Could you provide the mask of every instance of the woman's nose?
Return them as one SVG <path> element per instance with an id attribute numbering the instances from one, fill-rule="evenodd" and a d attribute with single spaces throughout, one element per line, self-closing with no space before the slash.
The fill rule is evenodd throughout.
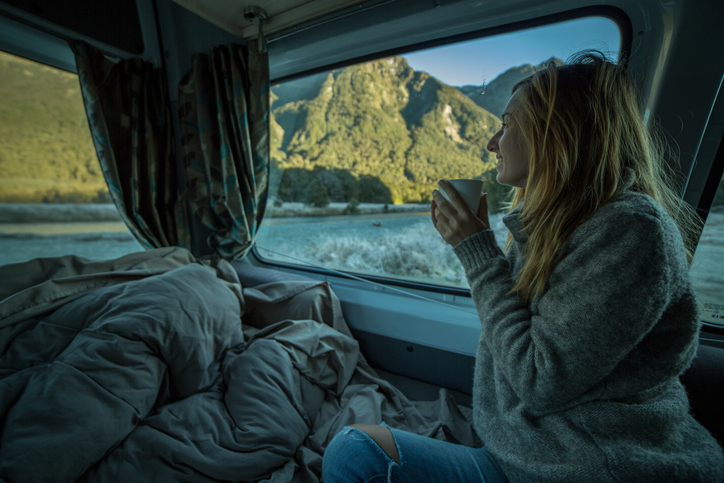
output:
<path id="1" fill-rule="evenodd" d="M 498 134 L 496 133 L 488 142 L 486 147 L 488 151 L 494 152 L 498 147 Z"/>

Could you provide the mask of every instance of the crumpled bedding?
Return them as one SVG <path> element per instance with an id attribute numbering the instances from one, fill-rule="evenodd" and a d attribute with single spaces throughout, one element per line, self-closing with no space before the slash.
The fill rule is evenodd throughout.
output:
<path id="1" fill-rule="evenodd" d="M 105 262 L 73 257 L 39 260 L 0 268 L 0 482 L 168 481 L 189 482 L 220 481 L 319 482 L 323 449 L 342 427 L 354 422 L 378 424 L 383 421 L 394 427 L 471 446 L 479 445 L 469 422 L 469 410 L 459 407 L 443 389 L 438 401 L 413 403 L 369 368 L 344 322 L 339 301 L 326 283 L 313 281 L 275 282 L 247 288 L 242 287 L 232 266 L 223 261 L 201 263 L 182 248 L 157 249 Z"/>

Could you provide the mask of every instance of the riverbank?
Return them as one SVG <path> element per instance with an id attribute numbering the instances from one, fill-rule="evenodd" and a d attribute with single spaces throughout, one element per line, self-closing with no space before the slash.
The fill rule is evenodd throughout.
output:
<path id="1" fill-rule="evenodd" d="M 16 224 L 55 223 L 70 223 L 123 222 L 114 204 L 22 204 L 0 203 L 0 224 L 9 225 Z M 402 213 L 429 212 L 430 204 L 404 204 L 400 205 L 384 204 L 360 203 L 353 210 L 348 203 L 331 203 L 325 207 L 316 207 L 302 203 L 280 203 L 275 204 L 268 204 L 266 218 L 313 217 L 385 213 Z"/>
<path id="2" fill-rule="evenodd" d="M 403 213 L 430 212 L 430 204 L 401 204 L 397 205 L 389 204 L 359 203 L 354 210 L 349 203 L 331 203 L 324 207 L 316 207 L 302 203 L 296 202 L 286 202 L 268 205 L 266 216 L 271 218 L 331 216 L 388 213 Z"/>
<path id="3" fill-rule="evenodd" d="M 1 203 L 0 208 L 0 224 L 54 223 L 81 222 L 91 223 L 102 222 L 123 222 L 114 204 L 110 203 L 104 204 L 99 203 L 79 204 L 61 204 Z"/>

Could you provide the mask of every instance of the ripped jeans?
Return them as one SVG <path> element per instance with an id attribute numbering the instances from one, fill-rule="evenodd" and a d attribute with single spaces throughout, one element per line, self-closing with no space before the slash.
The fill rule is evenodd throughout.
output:
<path id="1" fill-rule="evenodd" d="M 377 482 L 412 483 L 437 482 L 482 483 L 507 483 L 508 481 L 495 459 L 485 448 L 471 448 L 422 436 L 407 432 L 390 428 L 397 447 L 400 461 L 399 465 L 391 458 L 365 433 L 357 428 L 345 427 L 330 443 L 325 452 L 323 460 L 323 482 L 328 483 L 373 483 Z"/>

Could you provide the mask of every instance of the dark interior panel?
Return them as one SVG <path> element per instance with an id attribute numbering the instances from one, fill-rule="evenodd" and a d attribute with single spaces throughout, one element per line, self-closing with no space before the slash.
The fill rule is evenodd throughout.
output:
<path id="1" fill-rule="evenodd" d="M 397 339 L 351 328 L 353 334 L 360 344 L 360 349 L 372 366 L 389 372 L 468 394 L 472 394 L 472 387 L 475 359 L 469 356 L 455 353 L 420 344 Z"/>
<path id="2" fill-rule="evenodd" d="M 61 2 L 54 0 L 2 0 L 7 4 L 52 23 L 80 34 L 123 50 L 133 54 L 142 54 L 144 50 L 144 43 L 137 6 L 135 0 L 65 0 Z"/>

